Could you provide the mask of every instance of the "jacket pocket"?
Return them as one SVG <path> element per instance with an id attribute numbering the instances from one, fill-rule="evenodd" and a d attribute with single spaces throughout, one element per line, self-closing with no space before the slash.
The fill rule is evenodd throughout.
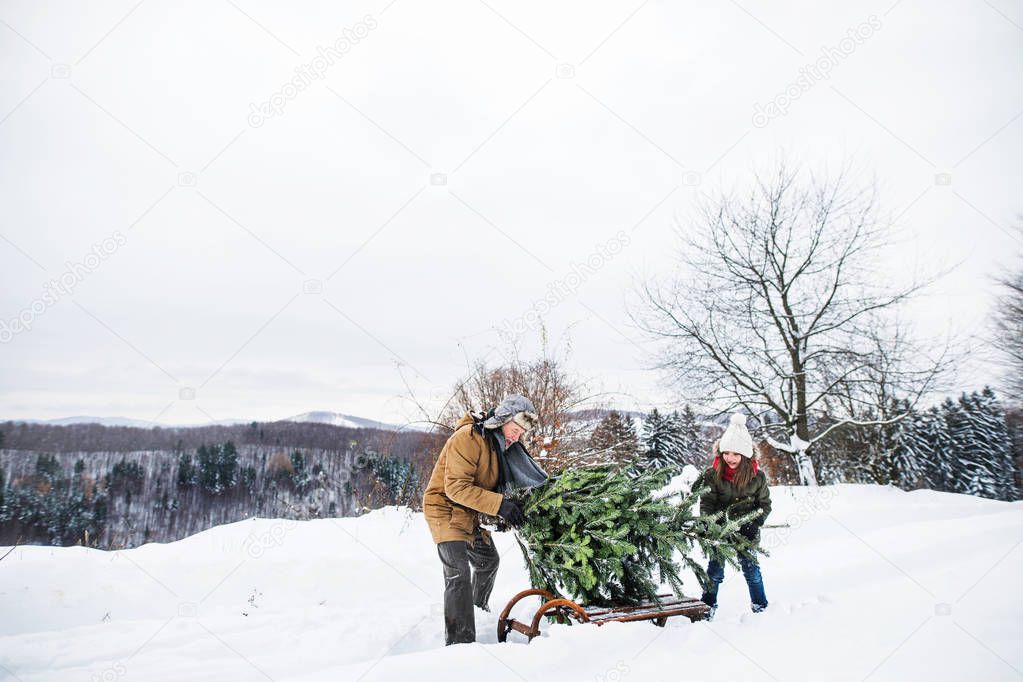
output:
<path id="1" fill-rule="evenodd" d="M 471 535 L 473 532 L 475 524 L 475 512 L 469 510 L 464 507 L 455 504 L 452 508 L 449 526 L 450 528 L 460 530 Z"/>

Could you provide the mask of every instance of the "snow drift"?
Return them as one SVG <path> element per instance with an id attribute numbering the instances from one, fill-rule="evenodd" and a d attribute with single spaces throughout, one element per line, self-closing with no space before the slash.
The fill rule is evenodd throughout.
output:
<path id="1" fill-rule="evenodd" d="M 712 624 L 672 618 L 664 629 L 641 623 L 588 626 L 543 625 L 544 634 L 529 645 L 515 632 L 507 644 L 496 643 L 496 615 L 514 593 L 528 586 L 523 560 L 510 534 L 495 535 L 503 558 L 489 613 L 477 611 L 478 644 L 443 647 L 441 566 L 421 515 L 390 507 L 356 518 L 297 521 L 255 519 L 219 526 L 177 542 L 114 552 L 80 548 L 18 547 L 0 563 L 0 677 L 21 680 L 266 680 L 285 681 L 484 679 L 491 680 L 796 680 L 1017 679 L 1023 672 L 1023 601 L 1015 582 L 1023 567 L 1023 505 L 930 491 L 905 492 L 885 487 L 844 485 L 817 489 L 773 487 L 774 510 L 763 537 L 772 554 L 761 561 L 770 608 L 764 614 L 751 615 L 743 577 L 730 568 L 720 592 L 720 609 Z M 691 576 L 686 581 L 695 596 L 700 590 Z"/>

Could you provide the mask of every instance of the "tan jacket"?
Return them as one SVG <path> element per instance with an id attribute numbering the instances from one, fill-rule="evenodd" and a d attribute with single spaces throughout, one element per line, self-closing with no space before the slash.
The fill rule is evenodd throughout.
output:
<path id="1" fill-rule="evenodd" d="M 459 421 L 454 432 L 441 450 L 423 497 L 423 511 L 435 543 L 459 540 L 471 542 L 478 524 L 478 513 L 497 515 L 504 495 L 493 491 L 498 481 L 499 473 L 497 455 L 479 433 L 473 430 L 471 414 L 466 413 Z"/>

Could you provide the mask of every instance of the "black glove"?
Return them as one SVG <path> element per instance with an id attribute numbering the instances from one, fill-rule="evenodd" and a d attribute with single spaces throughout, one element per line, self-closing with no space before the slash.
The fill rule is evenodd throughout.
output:
<path id="1" fill-rule="evenodd" d="M 498 515 L 510 525 L 514 527 L 519 527 L 526 521 L 520 505 L 516 501 L 505 498 L 501 503 Z"/>
<path id="2" fill-rule="evenodd" d="M 760 525 L 755 522 L 749 522 L 739 527 L 739 533 L 744 537 L 751 541 L 756 542 L 758 539 L 760 529 Z"/>

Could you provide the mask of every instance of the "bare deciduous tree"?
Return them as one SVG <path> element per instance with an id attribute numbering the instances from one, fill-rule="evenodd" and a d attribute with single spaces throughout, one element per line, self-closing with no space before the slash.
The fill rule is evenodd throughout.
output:
<path id="1" fill-rule="evenodd" d="M 575 419 L 575 412 L 596 399 L 584 381 L 570 374 L 567 369 L 567 350 L 559 356 L 548 346 L 546 330 L 542 328 L 539 357 L 528 359 L 522 357 L 515 339 L 506 339 L 501 361 L 495 364 L 488 363 L 487 357 L 467 361 L 467 372 L 454 386 L 449 393 L 445 390 L 442 394 L 443 404 L 438 408 L 424 404 L 406 380 L 409 399 L 422 419 L 409 424 L 432 425 L 437 452 L 458 421 L 467 411 L 482 412 L 495 407 L 510 393 L 522 394 L 533 403 L 539 417 L 538 425 L 527 434 L 524 444 L 549 473 L 557 473 L 579 458 L 581 444 L 585 443 L 585 423 Z"/>
<path id="2" fill-rule="evenodd" d="M 763 434 L 774 447 L 792 454 L 804 484 L 816 484 L 817 477 L 808 450 L 827 432 L 815 429 L 812 413 L 826 407 L 842 411 L 828 429 L 861 422 L 856 405 L 869 403 L 880 373 L 889 387 L 920 396 L 944 366 L 942 359 L 927 359 L 891 322 L 898 306 L 927 282 L 915 281 L 893 289 L 877 266 L 889 236 L 890 225 L 880 220 L 875 186 L 857 186 L 848 167 L 830 179 L 780 165 L 769 177 L 758 176 L 749 197 L 742 202 L 726 195 L 705 204 L 695 223 L 680 227 L 680 268 L 667 282 L 647 281 L 639 286 L 642 308 L 632 317 L 639 327 L 662 344 L 657 367 L 667 372 L 685 399 L 730 409 L 741 408 L 760 417 Z"/>
<path id="3" fill-rule="evenodd" d="M 486 410 L 497 406 L 508 393 L 516 393 L 527 397 L 533 404 L 539 416 L 539 424 L 528 433 L 526 446 L 542 465 L 552 472 L 561 471 L 568 463 L 571 451 L 567 444 L 576 442 L 578 423 L 570 418 L 572 412 L 591 399 L 581 381 L 572 378 L 557 359 L 546 354 L 538 359 L 524 360 L 515 355 L 505 364 L 490 367 L 485 361 L 477 361 L 468 377 L 456 386 L 453 397 L 446 407 L 439 421 L 452 426 L 464 412 Z"/>
<path id="4" fill-rule="evenodd" d="M 995 331 L 994 344 L 1003 356 L 1006 366 L 1005 389 L 1014 400 L 1023 400 L 1023 269 L 998 279 L 1002 292 L 995 315 Z M 1019 235 L 1023 238 L 1023 222 L 1016 228 Z"/>

